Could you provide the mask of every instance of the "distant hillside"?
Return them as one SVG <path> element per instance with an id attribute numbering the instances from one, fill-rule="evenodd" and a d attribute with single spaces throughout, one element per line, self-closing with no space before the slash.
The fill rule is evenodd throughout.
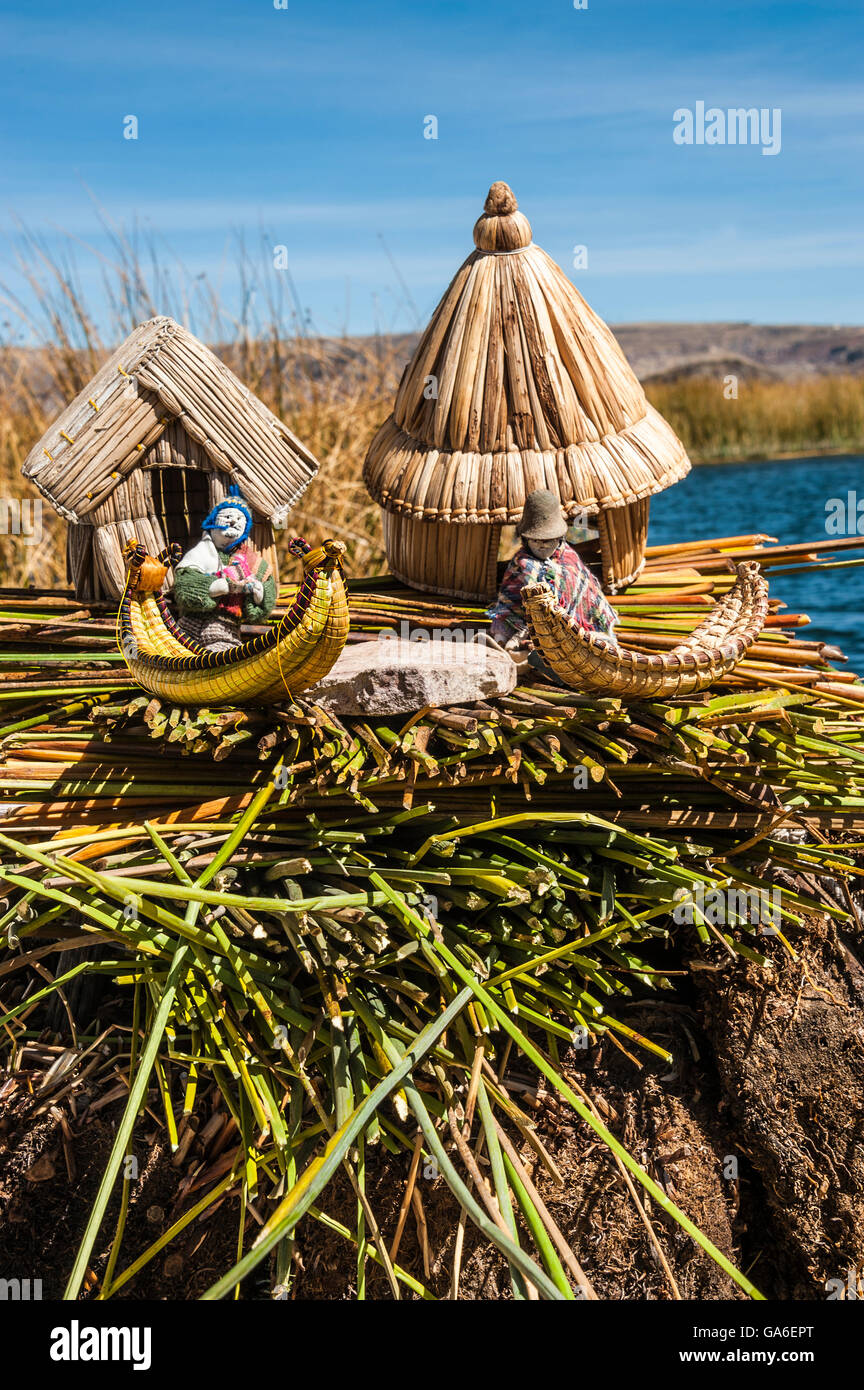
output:
<path id="1" fill-rule="evenodd" d="M 742 323 L 719 323 L 697 324 L 647 323 L 616 325 L 612 329 L 641 381 L 670 380 L 696 376 L 718 377 L 732 372 L 745 379 L 788 379 L 797 377 L 842 374 L 864 374 L 864 326 L 777 326 Z"/>
<path id="2" fill-rule="evenodd" d="M 742 381 L 773 381 L 840 375 L 864 375 L 864 326 L 777 326 L 742 323 L 660 323 L 611 325 L 637 376 L 645 383 L 673 382 L 695 377 L 718 379 L 733 373 Z M 299 338 L 282 339 L 278 351 L 281 378 L 287 388 L 350 377 L 357 381 L 389 382 L 393 389 L 418 340 L 417 333 L 341 339 Z M 57 394 L 57 357 L 44 349 L 0 349 L 0 395 L 7 410 L 28 399 L 47 411 L 62 404 Z M 256 369 L 250 376 L 246 359 L 250 346 L 217 344 L 215 351 L 256 390 L 275 386 L 273 352 L 268 342 L 251 346 Z M 67 350 L 62 354 L 65 376 L 85 382 L 89 377 L 84 356 Z"/>
<path id="3" fill-rule="evenodd" d="M 762 325 L 747 323 L 656 323 L 610 325 L 638 377 L 644 382 L 678 380 L 696 376 L 716 379 L 731 373 L 743 380 L 779 380 L 828 375 L 864 375 L 864 326 Z M 375 339 L 359 338 L 327 345 L 336 369 L 367 359 Z M 382 339 L 381 352 L 395 363 L 404 364 L 416 345 L 419 335 L 405 334 Z"/>
<path id="4" fill-rule="evenodd" d="M 644 382 L 676 380 L 695 376 L 717 378 L 732 373 L 744 380 L 778 380 L 827 375 L 864 375 L 864 326 L 778 326 L 743 323 L 659 323 L 610 325 L 638 377 Z M 367 360 L 377 340 L 369 338 L 357 338 L 328 344 L 328 354 L 336 369 Z M 416 334 L 386 336 L 380 343 L 381 355 L 400 365 L 409 359 L 419 338 Z"/>

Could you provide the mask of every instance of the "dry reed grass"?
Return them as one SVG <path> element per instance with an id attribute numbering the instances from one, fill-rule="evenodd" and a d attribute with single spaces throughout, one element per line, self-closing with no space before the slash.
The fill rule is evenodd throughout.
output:
<path id="1" fill-rule="evenodd" d="M 694 462 L 730 461 L 834 451 L 860 451 L 864 445 L 864 376 L 838 375 L 789 380 L 741 382 L 737 399 L 725 400 L 721 380 L 696 377 L 676 382 L 648 384 L 645 393 L 681 437 Z"/>

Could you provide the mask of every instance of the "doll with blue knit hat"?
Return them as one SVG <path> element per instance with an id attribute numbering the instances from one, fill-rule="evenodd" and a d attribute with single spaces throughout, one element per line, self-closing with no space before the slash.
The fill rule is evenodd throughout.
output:
<path id="1" fill-rule="evenodd" d="M 202 524 L 202 539 L 186 553 L 175 568 L 174 595 L 182 630 L 210 651 L 222 651 L 241 644 L 241 623 L 263 623 L 271 612 L 276 602 L 276 583 L 270 565 L 251 543 L 252 512 L 236 486 L 232 485 L 226 498 L 214 506 Z"/>

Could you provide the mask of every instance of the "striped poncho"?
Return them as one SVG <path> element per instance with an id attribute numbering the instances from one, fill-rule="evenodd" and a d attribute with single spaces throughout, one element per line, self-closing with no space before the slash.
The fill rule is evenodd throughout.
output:
<path id="1" fill-rule="evenodd" d="M 573 547 L 564 541 L 546 561 L 537 558 L 522 544 L 506 568 L 496 604 L 490 611 L 492 621 L 491 636 L 503 645 L 515 636 L 529 643 L 529 629 L 521 598 L 522 587 L 529 584 L 545 584 L 554 592 L 561 607 L 583 628 L 603 633 L 615 642 L 614 626 L 618 618 L 605 596 L 599 581 L 584 563 Z"/>

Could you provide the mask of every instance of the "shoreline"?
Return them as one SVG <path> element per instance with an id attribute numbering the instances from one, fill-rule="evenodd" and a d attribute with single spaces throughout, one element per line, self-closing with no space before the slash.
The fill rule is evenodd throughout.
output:
<path id="1" fill-rule="evenodd" d="M 839 458 L 846 457 L 854 459 L 864 456 L 864 439 L 859 445 L 826 448 L 804 449 L 767 455 L 732 457 L 728 456 L 720 457 L 702 458 L 689 456 L 693 467 L 714 466 L 729 464 L 761 464 L 784 461 L 793 461 L 804 458 Z"/>

